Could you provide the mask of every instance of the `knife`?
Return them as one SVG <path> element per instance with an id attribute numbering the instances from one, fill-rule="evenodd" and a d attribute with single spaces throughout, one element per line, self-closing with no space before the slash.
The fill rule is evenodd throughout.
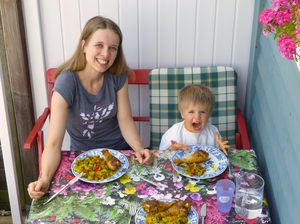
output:
<path id="1" fill-rule="evenodd" d="M 204 224 L 204 220 L 206 216 L 206 203 L 204 203 L 201 208 L 200 213 L 200 214 L 202 221 L 201 223 Z"/>
<path id="2" fill-rule="evenodd" d="M 76 176 L 72 179 L 64 186 L 57 192 L 53 195 L 45 202 L 42 204 L 44 205 L 51 201 L 54 198 L 60 193 L 68 187 L 74 184 L 75 183 L 82 177 L 83 173 L 80 173 L 80 174 Z"/>

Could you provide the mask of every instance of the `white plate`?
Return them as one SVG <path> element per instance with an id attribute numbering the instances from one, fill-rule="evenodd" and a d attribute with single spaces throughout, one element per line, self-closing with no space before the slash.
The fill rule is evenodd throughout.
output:
<path id="1" fill-rule="evenodd" d="M 103 180 L 90 180 L 86 178 L 82 177 L 79 179 L 85 182 L 92 183 L 105 183 L 113 181 L 119 178 L 126 173 L 127 170 L 129 166 L 129 163 L 127 157 L 118 151 L 112 149 L 108 149 L 110 153 L 118 159 L 120 160 L 121 164 L 119 168 L 115 174 Z M 74 167 L 75 163 L 77 160 L 81 160 L 88 157 L 95 156 L 99 155 L 97 156 L 103 157 L 102 151 L 108 148 L 102 148 L 98 149 L 95 149 L 87 151 L 77 156 L 73 162 L 72 163 L 72 167 L 71 165 L 72 173 L 76 176 L 80 174 L 74 170 Z"/>
<path id="2" fill-rule="evenodd" d="M 179 173 L 184 176 L 189 177 L 195 179 L 206 179 L 215 177 L 219 175 L 225 171 L 227 167 L 227 158 L 224 153 L 220 150 L 214 147 L 210 146 L 199 145 L 195 145 L 193 146 L 189 146 L 189 151 L 187 152 L 182 150 L 176 151 L 176 152 L 172 157 L 171 162 L 174 169 Z M 197 150 L 202 150 L 208 152 L 209 154 L 208 160 L 200 164 L 206 169 L 206 170 L 204 174 L 200 176 L 196 175 L 191 175 L 193 176 L 186 174 L 182 168 L 182 167 L 176 165 L 174 162 L 175 159 L 182 158 L 187 156 Z"/>
<path id="3" fill-rule="evenodd" d="M 135 224 L 144 224 L 147 214 L 142 207 L 139 207 L 136 213 L 135 218 Z M 188 214 L 188 218 L 189 224 L 198 224 L 199 220 L 198 219 L 198 215 L 196 211 L 192 206 L 191 209 L 189 213 Z M 164 201 L 172 201 L 170 200 L 161 200 Z"/>

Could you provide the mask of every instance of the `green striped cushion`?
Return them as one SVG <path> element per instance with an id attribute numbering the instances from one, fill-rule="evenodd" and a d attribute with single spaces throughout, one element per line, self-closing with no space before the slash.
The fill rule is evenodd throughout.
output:
<path id="1" fill-rule="evenodd" d="M 232 67 L 215 66 L 213 67 L 197 67 L 175 68 L 165 68 L 153 69 L 150 73 L 149 79 L 150 101 L 150 115 L 151 119 L 150 123 L 151 129 L 151 147 L 156 150 L 159 146 L 161 138 L 165 131 L 174 124 L 182 120 L 178 109 L 177 98 L 179 90 L 185 86 L 191 84 L 200 84 L 205 85 L 211 88 L 215 96 L 215 101 L 214 110 L 211 117 L 211 123 L 217 127 L 223 137 L 229 140 L 231 146 L 235 146 L 235 134 L 237 130 L 236 115 L 237 100 L 236 98 L 237 84 L 236 75 Z"/>

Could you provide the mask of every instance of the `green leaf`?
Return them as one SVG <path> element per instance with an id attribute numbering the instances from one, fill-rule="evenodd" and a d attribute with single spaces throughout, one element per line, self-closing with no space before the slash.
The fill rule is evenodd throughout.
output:
<path id="1" fill-rule="evenodd" d="M 98 216 L 98 214 L 94 212 L 93 213 L 94 209 L 88 208 L 86 206 L 82 206 L 79 204 L 78 203 L 76 207 L 73 207 L 73 211 L 77 216 L 90 221 L 99 221 Z"/>
<path id="2" fill-rule="evenodd" d="M 256 164 L 256 158 L 251 151 L 241 150 L 240 150 L 235 153 L 233 153 L 229 152 L 229 160 L 232 165 L 246 170 L 255 170 Z"/>
<path id="3" fill-rule="evenodd" d="M 68 217 L 68 214 L 72 212 L 72 206 L 66 204 L 66 205 L 63 206 L 58 209 L 56 215 L 56 221 L 63 221 L 64 219 L 64 218 Z"/>

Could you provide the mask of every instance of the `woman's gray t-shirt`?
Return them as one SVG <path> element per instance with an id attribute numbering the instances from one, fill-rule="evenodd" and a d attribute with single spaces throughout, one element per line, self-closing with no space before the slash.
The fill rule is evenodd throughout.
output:
<path id="1" fill-rule="evenodd" d="M 58 92 L 66 101 L 69 107 L 67 126 L 67 130 L 71 139 L 71 150 L 84 150 L 104 147 L 114 149 L 121 149 L 128 148 L 128 145 L 125 141 L 120 131 L 116 115 L 117 115 L 117 92 L 123 87 L 127 77 L 127 75 L 125 74 L 118 76 L 113 75 L 107 72 L 104 75 L 103 86 L 96 96 L 87 92 L 80 81 L 76 73 L 71 71 L 61 73 L 56 79 L 53 91 Z"/>

